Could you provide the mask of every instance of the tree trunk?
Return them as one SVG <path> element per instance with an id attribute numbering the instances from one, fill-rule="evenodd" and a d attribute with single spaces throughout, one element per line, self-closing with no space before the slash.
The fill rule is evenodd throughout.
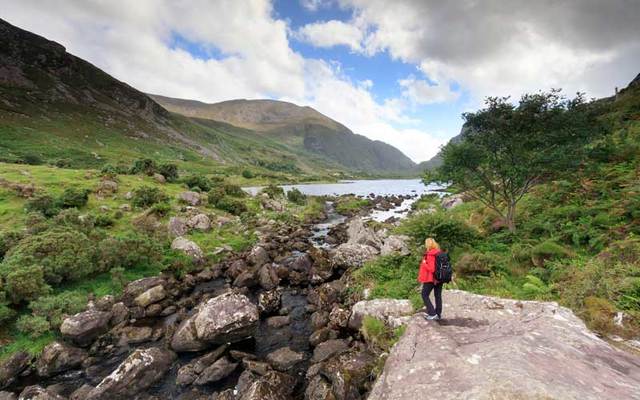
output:
<path id="1" fill-rule="evenodd" d="M 515 233 L 516 231 L 516 225 L 515 221 L 516 211 L 516 204 L 514 203 L 509 203 L 507 211 L 506 220 L 506 222 L 508 229 L 511 233 Z"/>

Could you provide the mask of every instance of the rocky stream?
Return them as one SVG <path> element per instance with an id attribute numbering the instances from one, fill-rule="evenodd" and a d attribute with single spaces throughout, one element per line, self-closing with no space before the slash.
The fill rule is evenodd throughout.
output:
<path id="1" fill-rule="evenodd" d="M 102 399 L 194 399 L 242 400 L 299 399 L 359 399 L 365 397 L 373 382 L 371 371 L 380 356 L 371 352 L 359 334 L 360 322 L 368 307 L 360 307 L 360 312 L 352 312 L 354 297 L 349 295 L 349 270 L 382 253 L 407 251 L 402 238 L 372 232 L 358 215 L 345 222 L 345 218 L 336 214 L 328 202 L 325 220 L 309 225 L 295 225 L 266 221 L 257 228 L 259 243 L 245 253 L 232 255 L 221 262 L 177 278 L 170 274 L 140 279 L 128 284 L 120 297 L 107 296 L 90 301 L 85 311 L 65 318 L 60 328 L 61 339 L 49 344 L 36 360 L 24 352 L 14 354 L 0 365 L 0 400 L 19 399 L 59 400 Z M 201 256 L 196 245 L 178 235 L 172 245 L 197 258 Z M 377 209 L 390 210 L 411 196 L 379 199 L 373 203 Z M 180 221 L 173 219 L 167 228 L 175 234 L 180 232 Z M 400 313 L 413 312 L 408 302 Z"/>

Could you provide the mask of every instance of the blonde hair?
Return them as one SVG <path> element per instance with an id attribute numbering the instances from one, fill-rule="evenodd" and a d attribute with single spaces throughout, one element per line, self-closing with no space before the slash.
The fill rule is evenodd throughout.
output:
<path id="1" fill-rule="evenodd" d="M 429 237 L 430 238 L 425 239 L 425 249 L 428 251 L 434 249 L 440 250 L 440 246 L 433 238 Z"/>

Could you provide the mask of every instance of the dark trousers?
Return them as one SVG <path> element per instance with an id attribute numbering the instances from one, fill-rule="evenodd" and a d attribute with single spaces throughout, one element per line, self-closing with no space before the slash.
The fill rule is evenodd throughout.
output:
<path id="1" fill-rule="evenodd" d="M 427 309 L 428 315 L 436 315 L 440 316 L 442 312 L 442 295 L 443 283 L 439 283 L 436 285 L 433 283 L 423 283 L 422 290 L 422 295 L 423 301 Z M 432 290 L 433 290 L 435 299 L 435 309 L 429 297 Z"/>

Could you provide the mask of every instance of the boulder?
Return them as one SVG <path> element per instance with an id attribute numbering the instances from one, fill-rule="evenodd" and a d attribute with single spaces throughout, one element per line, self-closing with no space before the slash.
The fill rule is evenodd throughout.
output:
<path id="1" fill-rule="evenodd" d="M 154 173 L 153 176 L 154 180 L 159 183 L 163 184 L 166 183 L 166 179 L 164 175 L 158 173 Z"/>
<path id="2" fill-rule="evenodd" d="M 402 235 L 391 235 L 385 239 L 383 244 L 380 250 L 380 255 L 398 254 L 404 256 L 410 255 L 410 251 L 407 244 L 409 240 L 408 236 Z"/>
<path id="3" fill-rule="evenodd" d="M 350 310 L 335 306 L 331 311 L 329 315 L 329 327 L 335 329 L 345 328 L 348 326 L 348 322 L 350 317 Z"/>
<path id="4" fill-rule="evenodd" d="M 446 209 L 451 209 L 460 205 L 464 203 L 463 196 L 462 194 L 457 194 L 453 195 L 447 196 L 441 199 L 441 206 Z"/>
<path id="5" fill-rule="evenodd" d="M 134 301 L 136 305 L 144 308 L 151 304 L 156 303 L 164 299 L 167 295 L 163 285 L 157 285 L 147 290 L 136 297 Z"/>
<path id="6" fill-rule="evenodd" d="M 312 378 L 307 387 L 305 393 L 305 400 L 337 400 L 331 389 L 330 383 L 323 377 L 319 375 L 317 375 Z"/>
<path id="7" fill-rule="evenodd" d="M 94 388 L 93 386 L 86 384 L 84 384 L 79 388 L 74 391 L 69 397 L 69 400 L 84 400 L 88 399 L 89 392 L 90 393 Z"/>
<path id="8" fill-rule="evenodd" d="M 228 347 L 227 345 L 222 345 L 213 351 L 195 359 L 180 368 L 178 371 L 176 379 L 176 384 L 183 386 L 192 384 L 199 378 L 200 374 L 217 361 L 224 353 Z"/>
<path id="9" fill-rule="evenodd" d="M 131 306 L 135 305 L 135 299 L 140 295 L 150 289 L 157 286 L 167 284 L 164 278 L 157 276 L 152 277 L 142 278 L 128 283 L 123 292 L 122 298 L 123 302 Z"/>
<path id="10" fill-rule="evenodd" d="M 338 331 L 326 327 L 317 330 L 312 333 L 309 338 L 309 344 L 314 347 L 318 345 L 323 342 L 334 339 L 338 338 Z"/>
<path id="11" fill-rule="evenodd" d="M 16 400 L 19 398 L 14 393 L 5 391 L 0 391 L 0 400 Z"/>
<path id="12" fill-rule="evenodd" d="M 235 370 L 238 365 L 238 363 L 231 362 L 227 357 L 222 357 L 209 366 L 201 372 L 197 378 L 194 383 L 197 385 L 204 385 L 210 383 L 216 382 L 225 378 L 231 374 Z"/>
<path id="13" fill-rule="evenodd" d="M 15 382 L 15 381 L 23 371 L 29 367 L 33 358 L 31 355 L 23 351 L 18 351 L 9 357 L 1 361 L 0 362 L 0 389 L 4 388 Z"/>
<path id="14" fill-rule="evenodd" d="M 117 182 L 110 180 L 104 180 L 99 183 L 97 190 L 96 188 L 96 193 L 100 196 L 105 196 L 113 194 L 117 192 L 118 190 L 118 186 Z"/>
<path id="15" fill-rule="evenodd" d="M 319 329 L 324 327 L 328 324 L 329 318 L 329 313 L 325 311 L 315 311 L 311 316 L 311 324 L 313 329 Z"/>
<path id="16" fill-rule="evenodd" d="M 345 289 L 344 285 L 340 280 L 336 280 L 321 285 L 311 291 L 308 296 L 308 302 L 316 306 L 318 310 L 322 311 L 323 310 L 327 311 L 331 310 L 334 304 L 340 302 Z"/>
<path id="17" fill-rule="evenodd" d="M 81 365 L 88 355 L 84 350 L 59 341 L 54 341 L 44 348 L 36 363 L 37 374 L 41 377 L 50 377 L 64 371 L 75 368 Z"/>
<path id="18" fill-rule="evenodd" d="M 212 298 L 201 304 L 195 314 L 181 323 L 174 335 L 171 345 L 175 351 L 197 351 L 205 348 L 212 344 L 220 344 L 242 340 L 252 335 L 257 327 L 259 316 L 257 307 L 244 295 L 229 292 L 219 296 Z"/>
<path id="19" fill-rule="evenodd" d="M 289 399 L 295 387 L 295 379 L 290 375 L 275 371 L 270 371 L 265 375 L 246 384 L 239 393 L 238 400 L 284 400 Z"/>
<path id="20" fill-rule="evenodd" d="M 190 218 L 187 222 L 187 226 L 193 229 L 203 231 L 207 231 L 211 229 L 211 221 L 207 215 L 201 213 L 194 216 Z"/>
<path id="21" fill-rule="evenodd" d="M 376 300 L 361 301 L 356 303 L 351 310 L 351 314 L 348 325 L 352 330 L 359 330 L 366 315 L 383 321 L 390 325 L 395 327 L 399 318 L 414 314 L 413 306 L 409 300 L 385 299 L 374 299 Z"/>
<path id="22" fill-rule="evenodd" d="M 60 327 L 60 331 L 62 336 L 81 346 L 88 346 L 96 338 L 107 331 L 109 326 L 109 322 L 112 316 L 110 312 L 105 312 L 94 310 L 88 310 L 64 319 Z"/>
<path id="23" fill-rule="evenodd" d="M 372 259 L 377 256 L 378 250 L 371 246 L 364 244 L 343 243 L 336 248 L 330 251 L 330 257 L 331 261 L 334 266 L 347 268 L 352 267 L 360 267 L 364 265 L 364 263 Z"/>
<path id="24" fill-rule="evenodd" d="M 365 391 L 371 372 L 376 365 L 377 357 L 366 351 L 351 350 L 336 355 L 325 362 L 320 369 L 320 373 L 331 382 L 332 392 L 337 400 L 361 399 L 360 394 Z M 424 391 L 422 396 L 415 397 L 414 400 L 424 398 Z M 407 369 L 403 368 L 405 374 Z"/>
<path id="25" fill-rule="evenodd" d="M 65 398 L 54 392 L 37 385 L 27 387 L 19 394 L 18 400 L 65 400 Z"/>
<path id="26" fill-rule="evenodd" d="M 193 206 L 197 206 L 199 205 L 201 201 L 201 197 L 199 193 L 191 191 L 185 191 L 180 194 L 178 198 L 179 198 L 179 200 L 189 205 Z"/>
<path id="27" fill-rule="evenodd" d="M 292 350 L 288 347 L 283 347 L 267 354 L 266 359 L 273 368 L 279 371 L 286 372 L 297 364 L 304 360 L 304 354 Z"/>
<path id="28" fill-rule="evenodd" d="M 171 217 L 167 225 L 167 230 L 168 228 L 169 235 L 176 237 L 181 237 L 188 233 L 189 228 L 184 218 L 180 217 Z"/>
<path id="29" fill-rule="evenodd" d="M 281 300 L 281 291 L 277 289 L 261 292 L 258 297 L 258 306 L 260 313 L 268 314 L 276 312 L 280 308 Z"/>
<path id="30" fill-rule="evenodd" d="M 331 340 L 328 340 L 319 344 L 315 347 L 311 361 L 313 363 L 317 363 L 322 362 L 332 357 L 337 354 L 347 350 L 349 347 L 349 341 L 342 339 L 335 339 Z"/>
<path id="31" fill-rule="evenodd" d="M 250 264 L 258 267 L 270 261 L 269 253 L 261 246 L 254 246 L 248 255 L 247 260 Z"/>
<path id="32" fill-rule="evenodd" d="M 157 338 L 162 334 L 161 330 L 148 326 L 126 326 L 118 331 L 120 338 L 118 344 L 124 346 L 126 345 L 143 343 Z"/>
<path id="33" fill-rule="evenodd" d="M 382 373 L 369 396 L 370 400 L 400 400 L 422 398 L 425 393 L 438 393 L 438 399 L 580 399 L 585 400 L 608 399 L 638 399 L 640 383 L 640 357 L 617 349 L 595 335 L 568 309 L 549 302 L 521 301 L 502 299 L 472 294 L 461 291 L 448 290 L 443 293 L 445 319 L 438 322 L 426 321 L 420 316 L 413 317 L 407 327 L 405 334 L 393 348 Z M 428 342 L 429 346 L 415 345 Z"/>
<path id="34" fill-rule="evenodd" d="M 122 302 L 118 302 L 113 305 L 111 309 L 112 317 L 110 321 L 111 325 L 117 325 L 126 321 L 129 317 L 129 310 L 127 306 Z"/>
<path id="35" fill-rule="evenodd" d="M 87 398 L 94 400 L 108 400 L 132 398 L 151 386 L 164 376 L 176 358 L 176 354 L 168 350 L 155 347 L 144 349 L 139 349 L 135 351 L 116 368 L 111 374 L 106 377 L 88 394 Z"/>
<path id="36" fill-rule="evenodd" d="M 173 249 L 182 251 L 189 256 L 197 260 L 200 260 L 204 258 L 204 253 L 196 243 L 183 237 L 177 237 L 172 241 L 171 248 Z"/>
<path id="37" fill-rule="evenodd" d="M 312 260 L 312 267 L 310 271 L 310 282 L 315 285 L 320 284 L 328 280 L 333 276 L 334 270 L 328 254 L 325 249 L 319 249 L 315 247 L 311 247 L 308 252 L 308 253 Z"/>
<path id="38" fill-rule="evenodd" d="M 237 287 L 253 287 L 257 285 L 258 281 L 256 278 L 256 273 L 254 269 L 247 269 L 239 274 L 234 280 L 233 285 Z"/>
<path id="39" fill-rule="evenodd" d="M 363 219 L 357 217 L 350 220 L 347 226 L 348 244 L 356 244 L 367 245 L 379 249 L 383 246 L 383 241 L 374 230 L 366 226 Z"/>
<path id="40" fill-rule="evenodd" d="M 276 266 L 268 263 L 259 268 L 258 275 L 258 281 L 261 287 L 267 290 L 271 290 L 276 288 L 280 282 L 280 279 L 277 273 Z"/>

